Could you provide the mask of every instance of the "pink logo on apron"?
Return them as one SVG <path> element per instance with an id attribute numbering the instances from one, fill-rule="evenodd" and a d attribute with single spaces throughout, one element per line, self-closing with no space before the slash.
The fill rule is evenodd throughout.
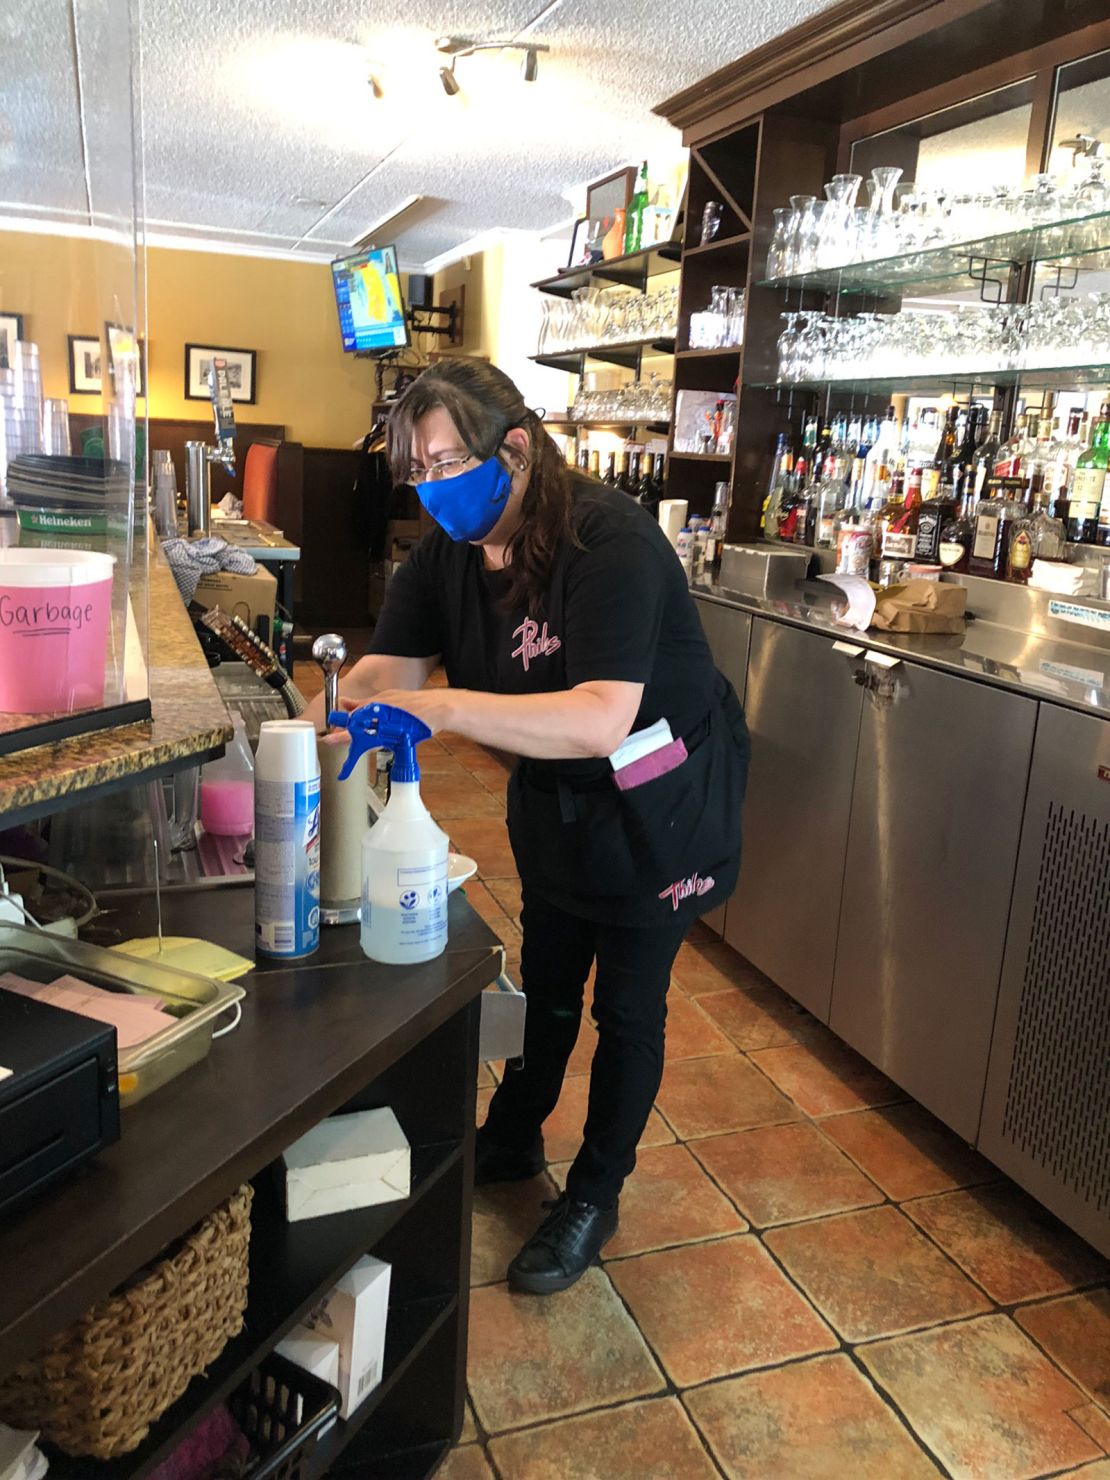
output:
<path id="1" fill-rule="evenodd" d="M 540 627 L 534 620 L 527 618 L 511 635 L 520 638 L 520 644 L 511 654 L 511 658 L 521 658 L 524 670 L 528 671 L 530 663 L 533 659 L 550 655 L 561 647 L 561 640 L 556 636 L 548 634 L 548 627 L 546 622 Z"/>
<path id="2" fill-rule="evenodd" d="M 696 873 L 687 878 L 674 882 L 659 894 L 660 899 L 671 899 L 674 911 L 677 911 L 681 902 L 692 896 L 701 896 L 710 891 L 715 885 L 715 880 L 711 877 L 703 878 Z"/>

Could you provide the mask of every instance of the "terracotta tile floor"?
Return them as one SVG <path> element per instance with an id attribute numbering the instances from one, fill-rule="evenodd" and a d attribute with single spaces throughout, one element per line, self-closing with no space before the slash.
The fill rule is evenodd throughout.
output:
<path id="1" fill-rule="evenodd" d="M 593 1027 L 585 1021 L 562 1100 L 546 1129 L 551 1171 L 530 1185 L 483 1190 L 476 1196 L 469 1373 L 471 1402 L 463 1440 L 439 1472 L 447 1480 L 923 1480 L 1030 1480 L 1051 1475 L 1110 1480 L 1110 1269 L 1059 1224 L 702 927 L 695 927 L 676 964 L 671 999 L 672 1033 L 665 1080 L 622 1206 L 622 1227 L 601 1262 L 573 1290 L 546 1301 L 509 1294 L 503 1272 L 575 1153 L 585 1110 Z M 506 941 L 510 973 L 519 971 L 519 888 L 501 815 L 506 769 L 490 754 L 448 735 L 420 748 L 428 797 L 454 842 L 481 863 L 468 897 Z M 480 1073 L 479 1119 L 503 1067 L 493 1064 Z"/>

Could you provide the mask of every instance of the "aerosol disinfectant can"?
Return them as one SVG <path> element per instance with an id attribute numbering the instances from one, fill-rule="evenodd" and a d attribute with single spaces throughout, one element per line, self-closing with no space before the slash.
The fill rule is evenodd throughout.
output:
<path id="1" fill-rule="evenodd" d="M 289 959 L 303 958 L 318 949 L 320 932 L 320 773 L 314 726 L 306 720 L 265 721 L 261 726 L 255 766 L 255 949 L 273 957 Z"/>

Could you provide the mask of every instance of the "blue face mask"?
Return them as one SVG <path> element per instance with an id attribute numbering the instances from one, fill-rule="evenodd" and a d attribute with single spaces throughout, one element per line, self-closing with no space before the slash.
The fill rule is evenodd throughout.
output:
<path id="1" fill-rule="evenodd" d="M 483 540 L 492 530 L 505 511 L 511 490 L 511 474 L 496 456 L 453 478 L 422 482 L 417 487 L 417 492 L 423 506 L 454 542 L 477 542 Z"/>

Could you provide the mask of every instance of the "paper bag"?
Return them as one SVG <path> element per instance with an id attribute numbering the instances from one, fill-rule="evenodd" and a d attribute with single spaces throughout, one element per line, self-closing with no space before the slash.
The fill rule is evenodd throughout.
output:
<path id="1" fill-rule="evenodd" d="M 879 593 L 871 627 L 892 632 L 949 634 L 962 633 L 965 629 L 966 590 L 961 586 L 926 580 L 911 580 L 903 585 L 890 587 Z"/>

